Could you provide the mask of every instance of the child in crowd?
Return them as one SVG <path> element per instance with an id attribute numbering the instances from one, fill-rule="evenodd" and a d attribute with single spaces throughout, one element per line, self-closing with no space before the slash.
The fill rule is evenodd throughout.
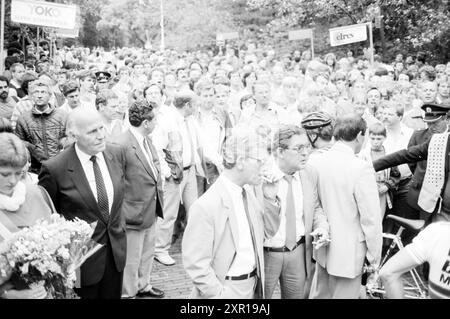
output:
<path id="1" fill-rule="evenodd" d="M 392 193 L 396 188 L 400 179 L 400 174 L 396 166 L 376 173 L 376 180 L 378 188 L 380 200 L 380 203 L 383 219 L 387 208 L 392 208 Z M 366 148 L 358 155 L 363 159 L 371 163 L 375 160 L 386 155 L 385 149 L 383 145 L 387 135 L 386 129 L 382 123 L 376 122 L 369 126 L 369 139 L 370 147 Z"/>

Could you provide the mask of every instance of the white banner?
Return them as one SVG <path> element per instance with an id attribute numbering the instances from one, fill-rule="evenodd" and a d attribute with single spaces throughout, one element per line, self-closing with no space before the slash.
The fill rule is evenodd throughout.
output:
<path id="1" fill-rule="evenodd" d="M 55 36 L 61 38 L 77 38 L 79 35 L 79 29 L 66 29 L 58 28 L 53 30 L 55 30 Z"/>
<path id="2" fill-rule="evenodd" d="M 218 33 L 216 37 L 216 41 L 225 40 L 229 40 L 239 38 L 239 33 L 237 32 L 228 32 L 226 33 Z"/>
<path id="3" fill-rule="evenodd" d="M 367 35 L 366 24 L 358 24 L 342 27 L 334 28 L 329 30 L 330 34 L 330 42 L 331 46 L 337 46 L 357 42 L 363 41 L 367 40 Z"/>
<path id="4" fill-rule="evenodd" d="M 289 31 L 289 40 L 294 40 L 309 39 L 313 37 L 313 30 L 311 29 L 303 29 L 299 30 Z"/>
<path id="5" fill-rule="evenodd" d="M 76 17 L 77 7 L 74 5 L 66 5 L 54 3 L 39 1 L 12 0 L 11 7 L 11 19 L 13 22 L 48 27 L 68 29 L 75 29 L 76 23 Z"/>

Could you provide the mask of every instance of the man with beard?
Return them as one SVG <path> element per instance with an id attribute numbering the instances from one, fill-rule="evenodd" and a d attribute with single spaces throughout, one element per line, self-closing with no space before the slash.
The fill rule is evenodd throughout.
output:
<path id="1" fill-rule="evenodd" d="M 5 119 L 11 120 L 12 115 L 14 110 L 16 106 L 16 102 L 13 98 L 9 96 L 9 82 L 7 78 L 3 76 L 0 76 L 0 118 L 7 118 Z"/>

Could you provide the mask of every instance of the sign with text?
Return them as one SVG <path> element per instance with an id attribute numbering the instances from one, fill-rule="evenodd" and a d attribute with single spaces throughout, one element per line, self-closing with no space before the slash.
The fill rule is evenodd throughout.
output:
<path id="1" fill-rule="evenodd" d="M 76 18 L 77 6 L 73 5 L 66 5 L 54 3 L 39 1 L 16 0 L 12 0 L 11 7 L 11 20 L 14 22 L 47 27 L 69 29 L 75 29 L 76 23 Z"/>
<path id="2" fill-rule="evenodd" d="M 367 35 L 366 24 L 358 24 L 354 25 L 351 25 L 343 27 L 334 28 L 329 30 L 330 34 L 330 42 L 331 46 L 338 46 L 356 42 L 359 42 L 367 40 Z"/>
<path id="3" fill-rule="evenodd" d="M 239 38 L 239 33 L 237 32 L 228 32 L 224 33 L 218 33 L 216 39 L 227 40 L 235 39 Z"/>
<path id="4" fill-rule="evenodd" d="M 61 38 L 77 38 L 79 35 L 79 29 L 66 29 L 58 28 L 53 30 L 55 30 L 55 36 Z"/>
<path id="5" fill-rule="evenodd" d="M 294 40 L 309 39 L 313 37 L 313 30 L 311 29 L 303 29 L 299 30 L 289 31 L 289 40 Z"/>

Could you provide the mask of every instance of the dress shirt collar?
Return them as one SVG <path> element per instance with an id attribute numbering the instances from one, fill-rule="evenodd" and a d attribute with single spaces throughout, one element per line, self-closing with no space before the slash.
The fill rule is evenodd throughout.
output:
<path id="1" fill-rule="evenodd" d="M 273 172 L 275 179 L 276 180 L 283 179 L 286 174 L 282 171 L 276 163 L 274 163 Z M 293 180 L 297 180 L 296 181 L 300 180 L 300 175 L 299 171 L 297 171 L 291 176 L 293 176 Z"/>
<path id="2" fill-rule="evenodd" d="M 129 130 L 130 130 L 131 134 L 136 138 L 138 142 L 143 144 L 144 143 L 144 139 L 145 139 L 144 135 L 141 134 L 135 127 L 131 126 Z"/>
<path id="3" fill-rule="evenodd" d="M 231 181 L 230 179 L 223 174 L 222 174 L 221 178 L 222 178 L 224 184 L 228 191 L 230 191 L 231 195 L 242 196 L 243 187 L 240 186 Z"/>
<path id="4" fill-rule="evenodd" d="M 82 164 L 86 163 L 90 163 L 91 161 L 90 162 L 91 155 L 89 155 L 84 152 L 78 147 L 77 143 L 75 143 L 75 151 L 79 159 Z M 102 152 L 100 152 L 94 155 L 98 157 L 96 158 L 102 160 L 103 158 Z"/>

